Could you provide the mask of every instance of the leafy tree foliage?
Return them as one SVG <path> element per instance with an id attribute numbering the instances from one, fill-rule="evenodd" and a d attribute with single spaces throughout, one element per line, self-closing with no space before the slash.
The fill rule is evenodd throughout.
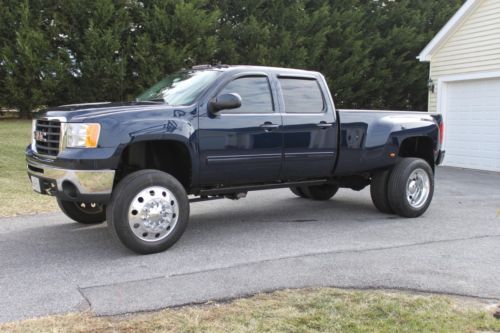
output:
<path id="1" fill-rule="evenodd" d="M 12 15 L 17 19 L 16 28 L 5 43 L 0 47 L 2 83 L 1 93 L 6 105 L 18 107 L 23 117 L 28 117 L 33 108 L 43 104 L 54 90 L 58 78 L 54 70 L 59 63 L 57 54 L 53 54 L 47 36 L 41 28 L 40 17 L 32 14 L 28 2 L 23 2 L 19 7 L 18 13 L 4 13 L 4 15 Z"/>
<path id="2" fill-rule="evenodd" d="M 169 72 L 202 63 L 251 64 L 303 68 L 321 71 L 326 76 L 338 107 L 355 108 L 426 109 L 428 67 L 415 59 L 416 55 L 462 4 L 463 0 L 247 0 L 0 0 L 0 105 L 18 108 L 24 117 L 28 117 L 31 110 L 44 106 L 83 102 L 129 100 Z"/>

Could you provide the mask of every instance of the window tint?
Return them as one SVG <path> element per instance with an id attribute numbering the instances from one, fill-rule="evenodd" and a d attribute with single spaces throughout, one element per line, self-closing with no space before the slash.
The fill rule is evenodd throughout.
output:
<path id="1" fill-rule="evenodd" d="M 285 104 L 285 111 L 288 113 L 323 113 L 324 105 L 323 97 L 319 86 L 316 80 L 310 79 L 280 78 L 280 82 Z"/>
<path id="2" fill-rule="evenodd" d="M 223 111 L 229 113 L 266 113 L 273 112 L 274 108 L 273 107 L 272 97 L 269 84 L 267 77 L 244 77 L 235 80 L 227 84 L 219 94 L 236 93 L 240 95 L 242 99 L 242 104 L 240 108 L 232 110 Z"/>

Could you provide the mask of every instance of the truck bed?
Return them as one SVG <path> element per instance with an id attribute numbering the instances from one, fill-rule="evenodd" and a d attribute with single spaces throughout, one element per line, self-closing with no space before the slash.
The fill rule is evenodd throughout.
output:
<path id="1" fill-rule="evenodd" d="M 335 175 L 344 175 L 363 172 L 376 169 L 382 169 L 395 163 L 391 154 L 399 155 L 399 148 L 405 139 L 412 136 L 416 133 L 422 137 L 422 141 L 429 140 L 439 141 L 439 133 L 436 129 L 442 125 L 442 115 L 435 113 L 412 111 L 366 110 L 341 109 L 337 110 L 339 126 L 339 147 L 338 158 Z"/>

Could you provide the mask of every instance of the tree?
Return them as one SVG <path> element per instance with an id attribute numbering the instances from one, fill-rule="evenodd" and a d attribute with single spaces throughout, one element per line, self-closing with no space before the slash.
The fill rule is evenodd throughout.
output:
<path id="1" fill-rule="evenodd" d="M 248 64 L 304 68 L 321 71 L 326 77 L 338 107 L 345 108 L 410 109 L 426 110 L 428 67 L 415 59 L 419 52 L 465 0 L 436 1 L 432 0 L 140 0 L 16 0 L 0 0 L 0 105 L 19 108 L 25 118 L 31 110 L 46 105 L 56 105 L 81 102 L 129 100 L 168 73 L 202 63 Z"/>
<path id="2" fill-rule="evenodd" d="M 211 63 L 214 58 L 216 47 L 216 37 L 219 12 L 215 9 L 208 9 L 206 0 L 181 1 L 173 0 L 153 0 L 144 3 L 143 7 L 135 7 L 134 12 L 134 27 L 130 47 L 130 62 L 127 70 L 129 76 L 132 80 L 129 89 L 129 94 L 136 94 L 150 86 L 168 73 L 187 67 L 202 63 Z"/>
<path id="3" fill-rule="evenodd" d="M 42 29 L 39 17 L 32 15 L 28 2 L 26 1 L 17 7 L 18 11 L 11 14 L 17 28 L 11 40 L 3 40 L 0 54 L 3 80 L 2 99 L 6 106 L 18 108 L 22 118 L 29 118 L 33 109 L 45 104 L 52 93 L 54 85 L 57 80 L 57 58 L 52 55 L 49 43 Z"/>

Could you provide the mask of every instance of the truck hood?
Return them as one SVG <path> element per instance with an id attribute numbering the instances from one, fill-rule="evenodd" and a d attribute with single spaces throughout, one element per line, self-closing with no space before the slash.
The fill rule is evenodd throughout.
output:
<path id="1" fill-rule="evenodd" d="M 153 118 L 156 117 L 164 119 L 167 118 L 188 118 L 192 119 L 196 112 L 194 107 L 178 106 L 170 106 L 164 103 L 152 102 L 120 102 L 116 103 L 106 102 L 98 103 L 74 104 L 48 108 L 42 111 L 40 118 L 47 117 L 64 118 L 68 122 L 98 122 L 107 120 L 110 118 L 124 120 L 139 117 Z"/>

